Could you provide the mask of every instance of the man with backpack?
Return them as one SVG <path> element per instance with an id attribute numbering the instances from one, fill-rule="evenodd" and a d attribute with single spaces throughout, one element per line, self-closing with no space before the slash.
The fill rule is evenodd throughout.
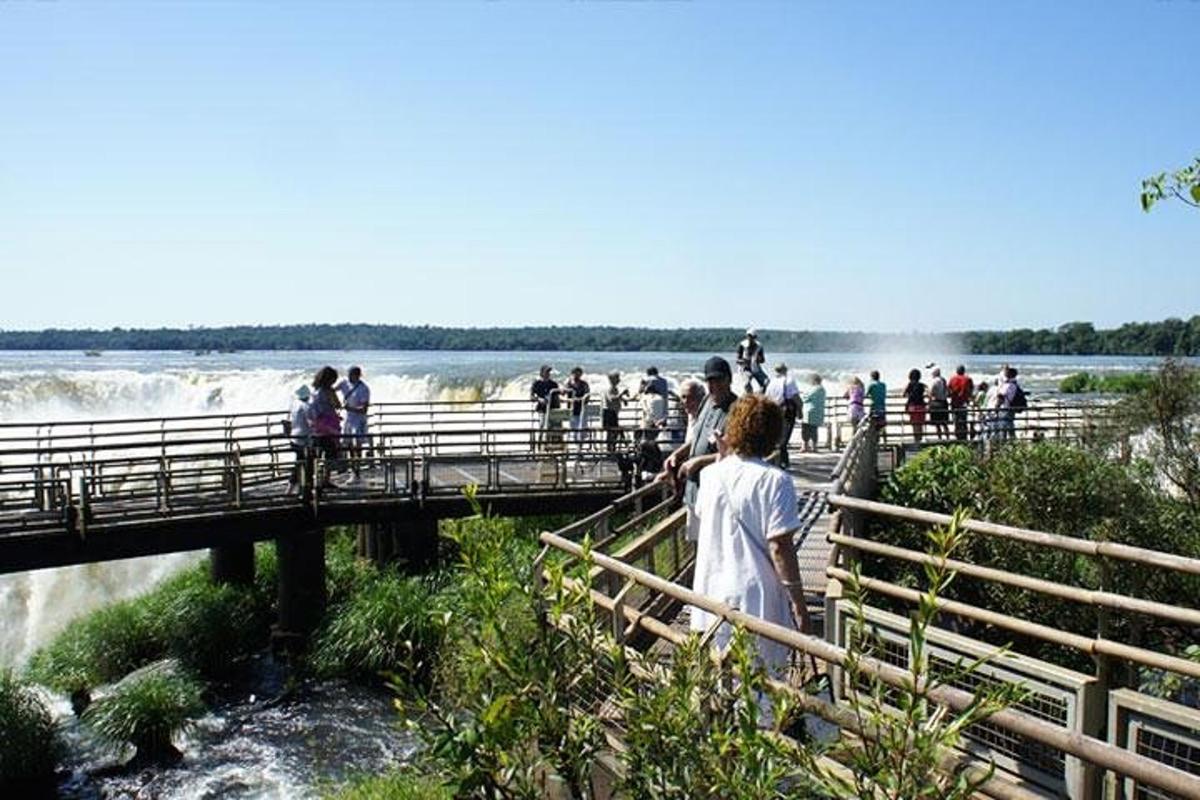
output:
<path id="1" fill-rule="evenodd" d="M 1028 406 L 1027 396 L 1017 380 L 1018 370 L 1014 367 L 1008 366 L 1004 372 L 1005 380 L 1000 393 L 1000 438 L 1011 439 L 1015 437 L 1015 414 L 1025 410 Z"/>

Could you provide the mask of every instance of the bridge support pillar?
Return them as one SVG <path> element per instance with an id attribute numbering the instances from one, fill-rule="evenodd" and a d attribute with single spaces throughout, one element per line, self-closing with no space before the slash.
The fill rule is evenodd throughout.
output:
<path id="1" fill-rule="evenodd" d="M 399 556 L 407 561 L 409 568 L 414 571 L 420 571 L 437 566 L 439 545 L 438 527 L 439 519 L 431 515 L 416 517 L 397 526 L 395 541 Z"/>
<path id="2" fill-rule="evenodd" d="M 214 584 L 229 584 L 243 586 L 253 585 L 255 573 L 255 556 L 254 545 L 251 541 L 214 547 L 210 551 L 210 578 Z"/>
<path id="3" fill-rule="evenodd" d="M 304 648 L 309 634 L 320 624 L 326 605 L 325 562 L 325 543 L 324 530 L 318 526 L 294 531 L 275 540 L 278 563 L 278 582 L 279 618 L 272 638 L 277 649 L 294 652 Z"/>
<path id="4" fill-rule="evenodd" d="M 357 533 L 357 553 L 360 558 L 368 559 L 380 567 L 402 561 L 410 571 L 418 572 L 436 566 L 438 553 L 438 518 L 434 516 L 420 516 L 412 519 L 371 523 L 360 526 Z"/>

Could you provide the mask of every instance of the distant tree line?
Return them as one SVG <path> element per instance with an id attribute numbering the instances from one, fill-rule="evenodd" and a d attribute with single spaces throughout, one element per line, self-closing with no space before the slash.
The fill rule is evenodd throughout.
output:
<path id="1" fill-rule="evenodd" d="M 478 328 L 353 324 L 298 325 L 89 330 L 0 331 L 0 350 L 293 350 L 348 349 L 538 351 L 729 351 L 745 333 L 739 328 L 661 329 L 599 326 Z M 917 351 L 958 350 L 973 354 L 990 354 L 1200 356 L 1200 318 L 1199 314 L 1186 321 L 1175 318 L 1149 323 L 1128 323 L 1116 329 L 1098 330 L 1089 322 L 1071 322 L 1052 329 L 1024 329 L 943 334 L 759 330 L 768 352 L 849 352 L 906 349 Z"/>

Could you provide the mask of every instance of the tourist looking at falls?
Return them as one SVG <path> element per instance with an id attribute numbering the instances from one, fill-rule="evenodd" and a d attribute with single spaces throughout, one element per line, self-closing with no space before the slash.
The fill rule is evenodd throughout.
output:
<path id="1" fill-rule="evenodd" d="M 719 356 L 713 356 L 707 360 L 704 366 L 704 376 L 708 394 L 698 414 L 693 437 L 671 453 L 664 462 L 664 468 L 656 480 L 669 480 L 673 482 L 676 492 L 682 494 L 689 513 L 694 514 L 696 494 L 699 487 L 701 471 L 716 461 L 718 434 L 723 432 L 727 415 L 736 398 L 732 391 L 732 371 L 728 362 Z M 689 527 L 688 536 L 693 542 L 696 531 Z"/>
<path id="2" fill-rule="evenodd" d="M 745 337 L 738 345 L 735 359 L 742 377 L 745 393 L 750 393 L 752 389 L 752 381 L 759 384 L 760 391 L 765 391 L 768 381 L 763 366 L 766 359 L 764 350 L 758 339 L 756 328 L 747 328 Z"/>
<path id="3" fill-rule="evenodd" d="M 811 629 L 793 537 L 800 527 L 799 506 L 794 482 L 787 473 L 764 460 L 778 445 L 784 421 L 780 407 L 762 395 L 745 395 L 732 404 L 723 432 L 715 435 L 721 458 L 704 470 L 694 505 L 699 520 L 693 591 L 770 622 L 807 632 Z M 784 677 L 793 651 L 786 644 L 755 636 L 759 660 L 770 676 L 777 679 Z M 718 619 L 713 613 L 693 607 L 690 616 L 690 629 L 704 634 Z M 730 645 L 733 629 L 727 622 L 718 628 L 711 642 L 722 651 Z M 769 698 L 764 698 L 764 711 L 768 711 Z"/>

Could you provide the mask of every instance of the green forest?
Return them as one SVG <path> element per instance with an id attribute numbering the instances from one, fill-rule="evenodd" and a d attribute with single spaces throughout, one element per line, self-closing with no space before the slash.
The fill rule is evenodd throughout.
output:
<path id="1" fill-rule="evenodd" d="M 296 325 L 87 330 L 0 331 L 0 350 L 345 350 L 633 351 L 720 352 L 730 349 L 745 333 L 737 328 L 702 328 L 668 329 L 597 326 L 474 328 L 345 323 Z M 1097 329 L 1089 322 L 1070 322 L 1056 328 L 978 331 L 944 334 L 761 330 L 760 337 L 769 352 L 847 352 L 910 349 L 927 351 L 948 350 L 977 354 L 1200 356 L 1200 314 L 1185 320 L 1172 318 L 1157 322 L 1127 323 L 1115 329 Z"/>

